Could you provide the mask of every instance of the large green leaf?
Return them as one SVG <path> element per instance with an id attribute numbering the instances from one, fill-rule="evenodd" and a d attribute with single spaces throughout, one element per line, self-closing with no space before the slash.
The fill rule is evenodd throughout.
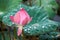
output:
<path id="1" fill-rule="evenodd" d="M 56 9 L 57 11 L 58 6 L 56 2 L 56 0 L 35 0 L 37 1 L 33 0 L 32 1 L 32 5 L 43 6 L 46 11 L 47 13 L 48 11 L 48 15 L 50 19 L 53 19 L 56 14 Z"/>
<path id="2" fill-rule="evenodd" d="M 24 34 L 27 35 L 37 35 L 46 33 L 51 32 L 57 29 L 58 24 L 56 22 L 46 19 L 48 20 L 44 19 L 45 20 L 41 22 L 41 21 L 31 24 L 33 23 L 31 23 L 25 26 L 27 27 L 24 27 Z"/>
<path id="3" fill-rule="evenodd" d="M 3 20 L 3 23 L 9 26 L 11 26 L 15 23 L 12 23 L 9 17 L 12 15 L 13 15 L 19 10 L 21 9 L 19 8 L 25 8 L 25 9 L 29 14 L 32 18 L 32 21 L 23 28 L 24 34 L 27 35 L 36 35 L 43 34 L 47 32 L 55 31 L 58 25 L 58 23 L 48 19 L 48 17 L 47 13 L 44 9 L 43 7 L 39 7 L 35 6 L 31 7 L 21 4 L 23 5 L 20 4 L 16 9 L 11 10 L 7 12 L 6 11 L 7 15 L 4 16 L 2 22 Z M 4 18 L 5 18 L 5 19 L 4 20 Z"/>

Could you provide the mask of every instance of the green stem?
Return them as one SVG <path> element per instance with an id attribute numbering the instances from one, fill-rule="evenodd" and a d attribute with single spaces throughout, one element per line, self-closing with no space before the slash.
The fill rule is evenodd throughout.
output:
<path id="1" fill-rule="evenodd" d="M 17 38 L 17 34 L 16 27 L 14 27 L 14 33 L 13 31 L 14 36 L 14 40 L 18 39 Z"/>

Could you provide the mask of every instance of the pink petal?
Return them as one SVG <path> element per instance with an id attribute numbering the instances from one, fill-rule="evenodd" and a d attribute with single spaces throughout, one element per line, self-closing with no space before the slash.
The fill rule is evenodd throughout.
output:
<path id="1" fill-rule="evenodd" d="M 22 24 L 23 26 L 27 24 L 28 20 L 27 16 L 23 21 Z"/>
<path id="2" fill-rule="evenodd" d="M 29 20 L 31 19 L 29 15 L 25 10 L 24 8 L 20 8 L 22 9 L 19 11 L 23 11 L 23 12 L 27 17 Z"/>
<path id="3" fill-rule="evenodd" d="M 17 34 L 19 37 L 22 33 L 22 30 L 18 28 Z"/>
<path id="4" fill-rule="evenodd" d="M 14 16 L 10 16 L 10 19 L 13 23 L 14 21 Z"/>
<path id="5" fill-rule="evenodd" d="M 26 17 L 27 17 L 23 11 L 24 10 L 20 10 L 15 14 L 14 19 L 15 23 L 23 25 L 22 23 Z"/>
<path id="6" fill-rule="evenodd" d="M 14 17 L 14 21 L 17 25 L 18 24 L 20 23 L 20 14 L 21 13 L 17 12 Z"/>
<path id="7" fill-rule="evenodd" d="M 27 12 L 23 9 L 25 8 L 21 8 L 20 10 L 21 14 L 20 13 L 21 19 L 20 24 L 25 25 L 30 21 L 31 21 L 31 19 Z"/>

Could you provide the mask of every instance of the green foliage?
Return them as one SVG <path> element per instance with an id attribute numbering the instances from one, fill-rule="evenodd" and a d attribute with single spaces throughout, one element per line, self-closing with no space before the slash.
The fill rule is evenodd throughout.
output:
<path id="1" fill-rule="evenodd" d="M 56 14 L 56 13 L 58 6 L 56 2 L 56 0 L 33 0 L 32 3 L 32 5 L 43 6 L 47 13 L 50 19 L 53 19 Z"/>
<path id="2" fill-rule="evenodd" d="M 8 4 L 8 0 L 0 0 L 0 11 L 1 11 L 6 9 Z"/>
<path id="3" fill-rule="evenodd" d="M 55 9 L 53 10 L 49 5 L 48 7 L 44 7 L 44 8 L 46 11 L 50 19 L 53 19 L 55 16 L 57 11 Z M 54 10 L 55 10 L 55 11 L 54 12 Z"/>
<path id="4" fill-rule="evenodd" d="M 4 12 L 0 12 L 0 21 L 2 21 L 2 19 L 5 14 Z"/>
<path id="5" fill-rule="evenodd" d="M 19 5 L 22 0 L 0 0 L 0 11 L 4 11 L 8 9 L 11 9 L 17 7 L 18 3 Z"/>
<path id="6" fill-rule="evenodd" d="M 43 6 L 48 6 L 48 5 L 53 7 L 57 7 L 57 5 L 56 0 L 32 0 L 32 5 Z"/>
<path id="7" fill-rule="evenodd" d="M 58 6 L 56 2 L 56 0 L 43 0 L 42 3 L 42 7 L 43 5 L 45 9 L 48 13 L 50 19 L 53 19 L 56 14 L 56 13 Z"/>
<path id="8" fill-rule="evenodd" d="M 22 0 L 9 0 L 8 9 L 12 9 L 17 7 L 20 3 Z"/>
<path id="9" fill-rule="evenodd" d="M 32 0 L 32 5 L 34 5 L 41 6 L 41 0 Z"/>
<path id="10" fill-rule="evenodd" d="M 39 36 L 39 39 L 42 40 L 55 40 L 53 39 L 57 40 L 57 35 L 60 34 L 60 32 L 49 32 L 48 34 L 44 34 Z"/>

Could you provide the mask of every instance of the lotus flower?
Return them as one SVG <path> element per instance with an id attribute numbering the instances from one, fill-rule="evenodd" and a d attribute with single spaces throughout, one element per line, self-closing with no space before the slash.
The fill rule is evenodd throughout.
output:
<path id="1" fill-rule="evenodd" d="M 17 34 L 18 36 L 21 35 L 23 26 L 24 26 L 32 20 L 32 19 L 25 10 L 26 9 L 22 8 L 13 16 L 10 16 L 10 20 L 16 24 L 18 25 L 18 29 Z"/>

